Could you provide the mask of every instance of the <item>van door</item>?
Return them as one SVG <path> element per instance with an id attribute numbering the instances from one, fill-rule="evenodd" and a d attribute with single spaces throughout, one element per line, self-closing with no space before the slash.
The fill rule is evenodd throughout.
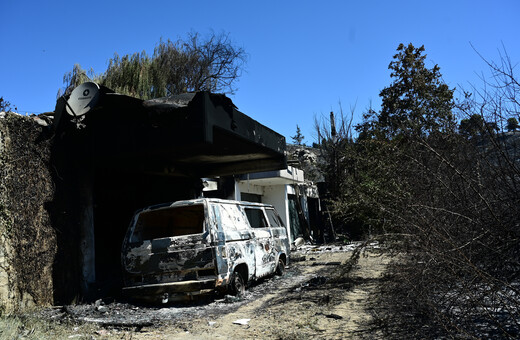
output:
<path id="1" fill-rule="evenodd" d="M 220 202 L 211 204 L 215 220 L 216 232 L 215 243 L 217 271 L 219 278 L 218 284 L 223 281 L 229 279 L 234 269 L 239 265 L 245 263 L 248 269 L 248 273 L 252 275 L 255 269 L 254 258 L 253 236 L 251 230 L 248 226 L 244 215 L 236 203 L 226 203 Z M 249 275 L 242 278 L 249 281 Z"/>
<path id="2" fill-rule="evenodd" d="M 266 208 L 265 211 L 270 224 L 273 246 L 277 254 L 285 254 L 286 256 L 285 262 L 287 262 L 287 256 L 290 251 L 290 247 L 286 228 L 283 222 L 279 216 L 276 212 L 274 208 Z"/>
<path id="3" fill-rule="evenodd" d="M 257 278 L 259 278 L 273 273 L 275 268 L 275 263 L 276 255 L 273 248 L 271 231 L 269 227 L 264 213 L 261 207 L 248 206 L 244 208 L 247 218 L 252 229 L 255 243 L 254 247 L 255 251 L 255 274 Z"/>

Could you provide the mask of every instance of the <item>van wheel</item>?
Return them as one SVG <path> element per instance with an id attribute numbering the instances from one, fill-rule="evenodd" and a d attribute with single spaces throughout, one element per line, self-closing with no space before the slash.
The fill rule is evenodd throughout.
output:
<path id="1" fill-rule="evenodd" d="M 275 273 L 276 275 L 281 276 L 284 274 L 285 270 L 285 265 L 284 261 L 280 258 L 278 261 L 278 262 Z"/>
<path id="2" fill-rule="evenodd" d="M 234 272 L 231 278 L 231 280 L 229 286 L 230 293 L 235 296 L 243 296 L 245 293 L 245 284 L 241 274 L 238 272 Z"/>

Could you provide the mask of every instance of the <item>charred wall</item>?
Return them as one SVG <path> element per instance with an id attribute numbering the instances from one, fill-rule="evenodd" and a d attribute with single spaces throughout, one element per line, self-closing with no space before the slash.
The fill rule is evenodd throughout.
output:
<path id="1" fill-rule="evenodd" d="M 168 168 L 164 169 L 151 155 L 157 150 L 144 148 L 143 141 L 154 138 L 157 133 L 147 131 L 153 124 L 147 120 L 148 114 L 132 102 L 125 101 L 115 105 L 108 104 L 89 113 L 81 123 L 64 116 L 56 127 L 51 162 L 56 169 L 54 180 L 56 184 L 56 194 L 53 203 L 53 224 L 58 231 L 58 251 L 54 274 L 56 303 L 70 303 L 77 299 L 90 300 L 108 296 L 118 297 L 121 291 L 121 246 L 128 226 L 135 211 L 146 206 L 166 202 L 197 197 L 202 185 L 199 176 L 172 175 Z"/>
<path id="2" fill-rule="evenodd" d="M 200 180 L 139 172 L 133 172 L 126 169 L 100 168 L 94 170 L 94 193 L 93 197 L 94 209 L 95 259 L 96 292 L 102 296 L 116 296 L 120 294 L 122 285 L 121 276 L 121 248 L 124 236 L 134 213 L 145 206 L 195 197 L 194 188 L 200 185 Z"/>
<path id="3" fill-rule="evenodd" d="M 62 133 L 56 133 L 53 138 L 53 143 L 51 147 L 51 157 L 50 162 L 53 168 L 52 174 L 55 185 L 55 196 L 50 205 L 51 221 L 56 231 L 57 247 L 53 271 L 54 293 L 54 300 L 56 304 L 66 304 L 82 299 L 80 286 L 82 266 L 80 246 L 81 242 L 81 221 L 82 201 L 86 195 L 82 194 L 82 189 L 87 185 L 84 178 L 81 174 L 88 173 L 88 163 L 77 155 L 83 155 L 86 151 L 84 145 L 76 143 L 81 140 L 81 136 L 73 136 Z"/>

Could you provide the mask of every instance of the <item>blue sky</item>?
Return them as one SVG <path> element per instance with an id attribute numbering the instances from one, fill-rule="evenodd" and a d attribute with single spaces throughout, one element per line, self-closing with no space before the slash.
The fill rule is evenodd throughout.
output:
<path id="1" fill-rule="evenodd" d="M 496 60 L 503 43 L 514 64 L 520 62 L 520 25 L 518 21 L 520 0 L 470 1 L 304 1 L 205 1 L 89 1 L 85 2 L 0 0 L 1 21 L 0 36 L 2 51 L 0 58 L 0 96 L 17 106 L 20 113 L 38 113 L 54 110 L 57 90 L 63 86 L 62 77 L 76 62 L 86 69 L 92 67 L 98 74 L 106 70 L 108 60 L 116 52 L 120 55 L 143 51 L 151 54 L 159 38 L 177 40 L 192 31 L 203 34 L 227 32 L 235 45 L 244 47 L 249 56 L 245 72 L 238 83 L 238 91 L 230 96 L 239 110 L 285 136 L 289 143 L 299 124 L 307 144 L 314 142 L 314 117 L 328 116 L 331 110 L 338 111 L 340 101 L 345 113 L 354 110 L 356 123 L 369 105 L 377 110 L 380 104 L 379 92 L 391 82 L 387 68 L 400 42 L 426 46 L 427 66 L 439 65 L 445 81 L 452 87 L 467 86 L 468 82 L 480 85 L 479 74 L 488 70 L 471 45 L 487 59 Z"/>

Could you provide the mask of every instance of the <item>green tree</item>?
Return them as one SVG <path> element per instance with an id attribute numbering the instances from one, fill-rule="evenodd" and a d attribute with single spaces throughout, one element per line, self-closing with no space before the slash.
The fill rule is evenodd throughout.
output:
<path id="1" fill-rule="evenodd" d="M 96 76 L 93 69 L 91 68 L 87 71 L 82 68 L 80 64 L 74 64 L 72 70 L 68 72 L 63 76 L 63 80 L 64 88 L 58 90 L 57 96 L 58 98 L 64 95 L 70 95 L 74 88 L 85 82 L 90 81 L 94 81 L 101 82 L 101 76 Z"/>
<path id="2" fill-rule="evenodd" d="M 471 138 L 477 136 L 482 136 L 490 134 L 496 134 L 499 130 L 497 123 L 493 122 L 485 121 L 481 114 L 471 114 L 470 118 L 462 119 L 458 128 L 460 134 L 467 138 Z"/>
<path id="3" fill-rule="evenodd" d="M 190 33 L 184 41 L 180 39 L 174 42 L 161 40 L 157 45 L 152 56 L 148 56 L 146 52 L 137 53 L 120 56 L 116 53 L 108 62 L 108 69 L 102 75 L 95 75 L 92 68 L 88 73 L 78 65 L 74 66 L 73 70 L 65 74 L 64 78 L 65 90 L 58 94 L 69 94 L 77 85 L 90 80 L 97 82 L 117 92 L 143 99 L 155 98 L 195 91 L 206 91 L 228 93 L 234 93 L 238 79 L 241 75 L 247 56 L 243 48 L 234 45 L 228 35 L 223 33 L 217 34 L 213 33 L 204 39 L 197 33 Z"/>
<path id="4" fill-rule="evenodd" d="M 144 51 L 121 57 L 116 52 L 109 62 L 108 68 L 102 77 L 101 84 L 119 93 L 143 99 L 147 99 L 164 96 L 164 92 L 160 91 L 159 86 L 154 86 L 154 80 L 152 72 L 152 60 Z"/>
<path id="5" fill-rule="evenodd" d="M 394 59 L 389 65 L 393 81 L 390 86 L 383 89 L 380 93 L 382 104 L 378 119 L 378 127 L 390 138 L 402 135 L 425 136 L 435 132 L 453 130 L 456 125 L 452 110 L 454 106 L 453 95 L 454 89 L 450 89 L 443 81 L 438 64 L 429 70 L 425 65 L 424 45 L 416 49 L 411 43 L 407 46 L 400 44 L 397 49 L 398 53 L 394 55 Z"/>
<path id="6" fill-rule="evenodd" d="M 519 123 L 517 119 L 513 117 L 507 119 L 507 125 L 506 127 L 507 131 L 516 131 L 519 127 Z"/>
<path id="7" fill-rule="evenodd" d="M 295 136 L 291 136 L 292 140 L 293 140 L 294 144 L 298 145 L 302 145 L 302 141 L 304 140 L 304 136 L 302 135 L 301 130 L 297 124 L 296 127 L 296 134 Z"/>
<path id="8" fill-rule="evenodd" d="M 355 127 L 358 133 L 356 141 L 346 139 L 342 143 L 334 139 L 333 155 L 324 171 L 327 180 L 338 181 L 330 184 L 333 211 L 339 219 L 345 221 L 347 230 L 356 230 L 357 234 L 369 234 L 378 230 L 395 231 L 400 227 L 396 216 L 409 210 L 410 199 L 418 193 L 418 182 L 427 172 L 418 165 L 417 155 L 426 155 L 428 151 L 427 143 L 434 141 L 436 136 L 449 134 L 455 131 L 456 122 L 452 111 L 454 107 L 453 92 L 442 80 L 440 69 L 437 65 L 430 69 L 425 66 L 426 58 L 424 47 L 416 48 L 411 44 L 407 46 L 400 44 L 389 66 L 391 73 L 391 84 L 381 91 L 382 106 L 380 110 L 369 109 L 363 116 L 363 122 Z M 322 148 L 329 145 L 322 143 Z"/>
<path id="9" fill-rule="evenodd" d="M 485 128 L 485 122 L 482 116 L 478 114 L 474 114 L 469 117 L 471 118 L 462 119 L 459 126 L 459 133 L 466 137 L 471 137 L 481 135 Z"/>

